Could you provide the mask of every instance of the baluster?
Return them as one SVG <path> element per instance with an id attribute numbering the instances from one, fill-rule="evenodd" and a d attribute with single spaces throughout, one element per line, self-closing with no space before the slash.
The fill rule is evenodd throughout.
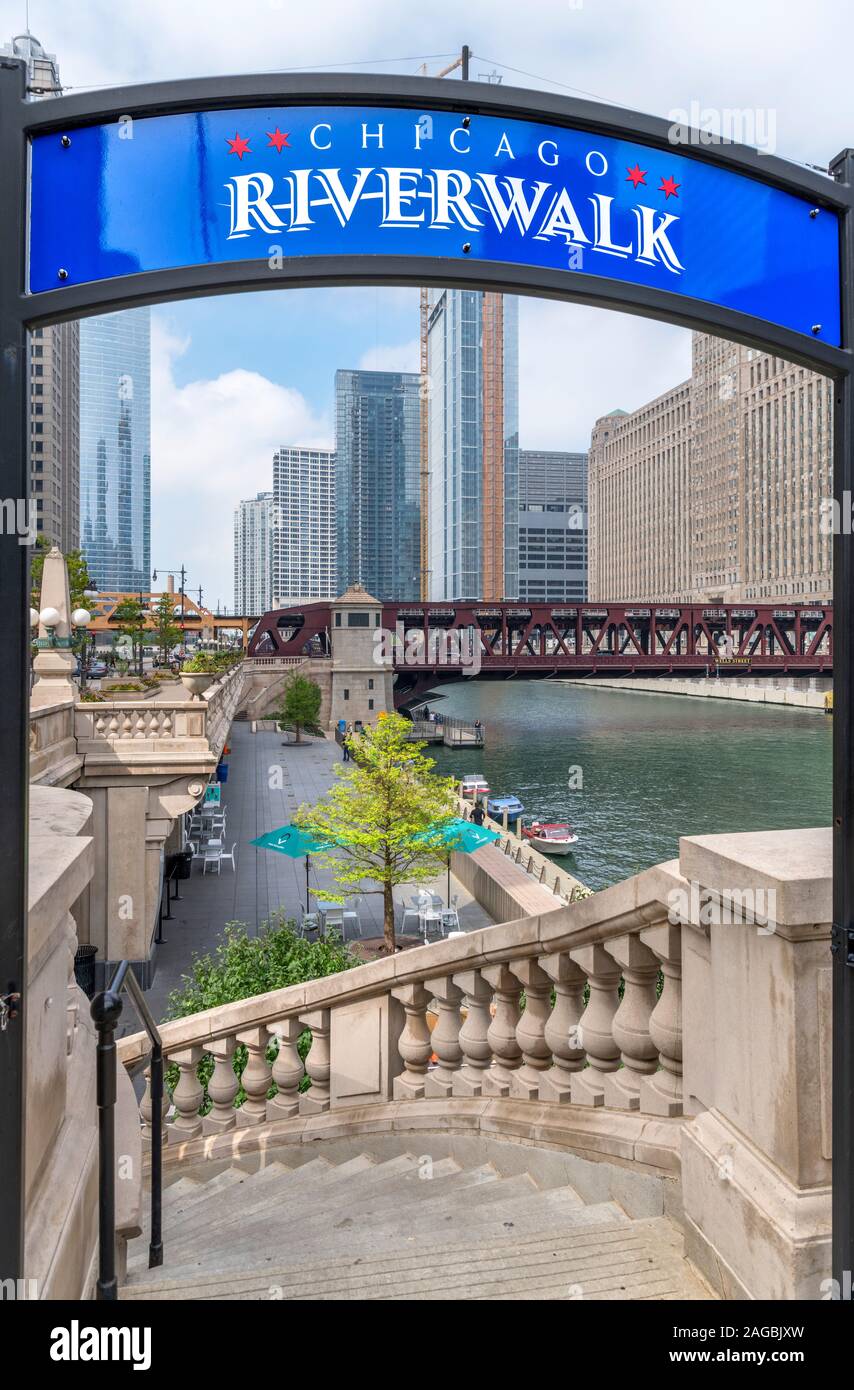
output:
<path id="1" fill-rule="evenodd" d="M 650 1017 L 656 1004 L 656 986 L 659 970 L 658 960 L 650 949 L 641 941 L 639 933 L 632 933 L 607 941 L 607 951 L 622 969 L 624 984 L 623 997 L 613 1020 L 612 1030 L 615 1043 L 620 1049 L 623 1066 L 608 1076 L 604 1084 L 606 1104 L 619 1108 L 638 1110 L 640 1105 L 640 1088 L 643 1077 L 657 1070 L 658 1054 L 649 1032 Z"/>
<path id="2" fill-rule="evenodd" d="M 571 1077 L 586 1066 L 585 1052 L 581 1046 L 579 1025 L 583 1012 L 583 997 L 586 981 L 584 973 L 565 951 L 540 957 L 540 965 L 554 985 L 556 998 L 545 1027 L 545 1038 L 553 1057 L 553 1066 L 540 1075 L 539 1100 L 567 1104 L 571 1099 Z"/>
<path id="3" fill-rule="evenodd" d="M 509 1097 L 512 1073 L 521 1065 L 522 1053 L 516 1039 L 516 1031 L 520 1016 L 519 1005 L 521 986 L 506 964 L 485 967 L 481 972 L 485 981 L 493 986 L 495 993 L 495 1012 L 487 1034 L 493 1057 L 491 1066 L 484 1078 L 482 1095 Z"/>
<path id="4" fill-rule="evenodd" d="M 550 1013 L 551 980 L 535 959 L 527 958 L 512 964 L 512 974 L 525 991 L 526 1003 L 515 1030 L 515 1038 L 522 1055 L 522 1065 L 511 1073 L 509 1095 L 527 1100 L 538 1100 L 540 1084 L 544 1073 L 551 1063 L 551 1053 L 545 1037 L 546 1026 Z"/>
<path id="5" fill-rule="evenodd" d="M 298 1042 L 305 1025 L 295 1018 L 279 1021 L 268 1030 L 279 1042 L 278 1053 L 272 1068 L 272 1078 L 278 1089 L 275 1096 L 267 1100 L 266 1112 L 268 1121 L 291 1118 L 299 1113 L 299 1086 L 305 1073 L 305 1069 L 298 1050 Z"/>
<path id="6" fill-rule="evenodd" d="M 330 1107 L 330 1089 L 329 1084 L 331 1067 L 330 1046 L 330 1010 L 320 1009 L 301 1016 L 299 1021 L 312 1032 L 312 1043 L 306 1059 L 305 1070 L 311 1081 L 311 1088 L 299 1096 L 299 1114 L 314 1114 L 326 1112 Z"/>
<path id="7" fill-rule="evenodd" d="M 481 1096 L 483 1081 L 492 1059 L 492 1051 L 488 1038 L 492 989 L 482 978 L 479 969 L 453 975 L 453 982 L 463 992 L 466 1017 L 459 1032 L 459 1042 L 464 1060 L 459 1069 L 452 1074 L 452 1096 L 475 1097 Z"/>
<path id="8" fill-rule="evenodd" d="M 272 1069 L 266 1057 L 269 1040 L 266 1027 L 257 1027 L 237 1034 L 237 1041 L 245 1045 L 248 1051 L 248 1059 L 240 1080 L 247 1097 L 236 1112 L 236 1123 L 240 1128 L 263 1123 L 267 1116 L 267 1096 L 272 1080 Z"/>
<path id="9" fill-rule="evenodd" d="M 437 1066 L 428 1073 L 425 1083 L 425 1096 L 448 1098 L 453 1092 L 454 1075 L 459 1069 L 463 1055 L 460 1040 L 462 1021 L 460 1009 L 463 992 L 450 976 L 425 982 L 428 993 L 437 1000 L 439 1008 L 438 1018 L 432 1034 L 432 1047 L 437 1059 Z"/>
<path id="10" fill-rule="evenodd" d="M 569 953 L 585 974 L 590 987 L 589 999 L 578 1027 L 580 1045 L 585 1049 L 588 1063 L 586 1068 L 573 1074 L 570 1081 L 572 1103 L 597 1106 L 605 1104 L 604 1078 L 620 1066 L 620 1051 L 614 1040 L 612 1029 L 613 1019 L 619 1004 L 620 969 L 600 944 L 577 948 Z"/>
<path id="11" fill-rule="evenodd" d="M 237 1112 L 234 1107 L 234 1101 L 238 1093 L 240 1084 L 233 1067 L 233 1061 L 236 1044 L 236 1037 L 226 1037 L 209 1044 L 205 1050 L 214 1058 L 215 1066 L 207 1085 L 208 1094 L 212 1102 L 212 1108 L 203 1120 L 203 1133 L 212 1134 L 234 1129 L 236 1123 Z"/>
<path id="12" fill-rule="evenodd" d="M 168 1127 L 174 1143 L 195 1138 L 202 1133 L 202 1119 L 198 1112 L 203 1099 L 204 1091 L 197 1074 L 197 1068 L 203 1054 L 200 1046 L 192 1046 L 184 1050 L 170 1055 L 168 1061 L 177 1065 L 180 1073 L 177 1085 L 172 1095 L 172 1100 L 177 1114 Z"/>
<path id="13" fill-rule="evenodd" d="M 424 1097 L 428 1065 L 432 1051 L 431 1037 L 426 1018 L 426 1011 L 430 996 L 422 984 L 418 982 L 403 986 L 391 991 L 392 996 L 403 1005 L 406 1017 L 404 1027 L 398 1041 L 398 1049 L 404 1064 L 404 1071 L 393 1080 L 393 1097 L 397 1100 L 419 1099 Z"/>
<path id="14" fill-rule="evenodd" d="M 149 1067 L 144 1071 L 145 1087 L 140 1104 L 141 1127 L 143 1144 L 150 1147 L 152 1140 L 152 1130 L 153 1108 L 151 1090 L 151 1072 Z M 164 1083 L 161 1105 L 162 1124 L 161 1129 L 161 1143 L 165 1145 L 168 1141 L 168 1128 L 165 1122 L 170 1102 L 168 1091 Z"/>
<path id="15" fill-rule="evenodd" d="M 664 980 L 663 989 L 649 1020 L 650 1036 L 659 1053 L 659 1070 L 642 1078 L 640 1093 L 641 1112 L 658 1115 L 671 1116 L 682 1115 L 682 1005 L 681 982 L 681 928 L 679 924 L 663 923 L 640 932 L 641 939 L 660 961 Z"/>

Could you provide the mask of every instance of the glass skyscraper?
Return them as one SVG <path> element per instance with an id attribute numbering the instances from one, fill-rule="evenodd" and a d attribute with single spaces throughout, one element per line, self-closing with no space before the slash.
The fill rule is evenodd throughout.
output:
<path id="1" fill-rule="evenodd" d="M 84 320 L 80 324 L 80 377 L 81 543 L 92 579 L 100 590 L 148 591 L 150 587 L 150 312 L 147 307 Z"/>
<path id="2" fill-rule="evenodd" d="M 476 599 L 497 600 L 518 596 L 518 303 L 515 298 L 476 291 L 430 290 L 428 314 L 428 347 L 429 435 L 428 594 L 432 600 Z"/>
<path id="3" fill-rule="evenodd" d="M 338 592 L 342 592 L 354 582 L 360 582 L 373 596 L 385 600 L 414 600 L 420 596 L 420 376 L 412 373 L 340 370 L 336 371 L 336 515 Z"/>

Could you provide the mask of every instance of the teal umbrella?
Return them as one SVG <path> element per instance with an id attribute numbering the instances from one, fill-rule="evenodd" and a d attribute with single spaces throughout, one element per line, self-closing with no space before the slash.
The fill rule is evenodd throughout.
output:
<path id="1" fill-rule="evenodd" d="M 331 843 L 318 840 L 300 827 L 293 824 L 289 824 L 267 833 L 249 842 L 254 846 L 275 851 L 293 858 L 306 857 L 306 912 L 310 911 L 310 854 L 332 848 Z"/>
<path id="2" fill-rule="evenodd" d="M 447 848 L 447 904 L 450 908 L 450 855 L 452 851 L 471 853 L 500 838 L 500 833 L 461 818 L 454 818 L 446 822 L 437 823 L 413 838 L 417 840 L 439 840 L 441 845 Z"/>

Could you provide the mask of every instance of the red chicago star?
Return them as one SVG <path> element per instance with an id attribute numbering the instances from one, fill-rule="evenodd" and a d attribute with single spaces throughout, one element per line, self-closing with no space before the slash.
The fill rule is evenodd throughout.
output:
<path id="1" fill-rule="evenodd" d="M 267 132 L 269 138 L 267 143 L 276 149 L 277 153 L 281 153 L 283 147 L 289 147 L 288 137 L 289 133 L 282 133 L 277 125 L 275 132 Z"/>
<path id="2" fill-rule="evenodd" d="M 233 154 L 237 154 L 241 161 L 244 154 L 251 151 L 248 139 L 243 138 L 236 132 L 234 139 L 226 139 L 230 148 L 229 152 Z"/>
<path id="3" fill-rule="evenodd" d="M 637 162 L 633 168 L 626 166 L 628 176 L 626 181 L 632 181 L 634 189 L 640 184 L 645 185 L 645 176 L 647 171 L 641 171 Z"/>
<path id="4" fill-rule="evenodd" d="M 676 183 L 672 175 L 666 179 L 662 178 L 661 184 L 659 190 L 665 193 L 667 200 L 671 196 L 678 197 L 677 189 L 682 185 Z"/>

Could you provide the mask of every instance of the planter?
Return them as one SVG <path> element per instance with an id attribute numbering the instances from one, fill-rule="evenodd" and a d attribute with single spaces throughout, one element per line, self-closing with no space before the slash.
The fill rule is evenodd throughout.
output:
<path id="1" fill-rule="evenodd" d="M 201 700 L 202 695 L 215 680 L 214 674 L 206 673 L 181 672 L 180 679 L 185 688 L 190 692 L 191 699 Z"/>

